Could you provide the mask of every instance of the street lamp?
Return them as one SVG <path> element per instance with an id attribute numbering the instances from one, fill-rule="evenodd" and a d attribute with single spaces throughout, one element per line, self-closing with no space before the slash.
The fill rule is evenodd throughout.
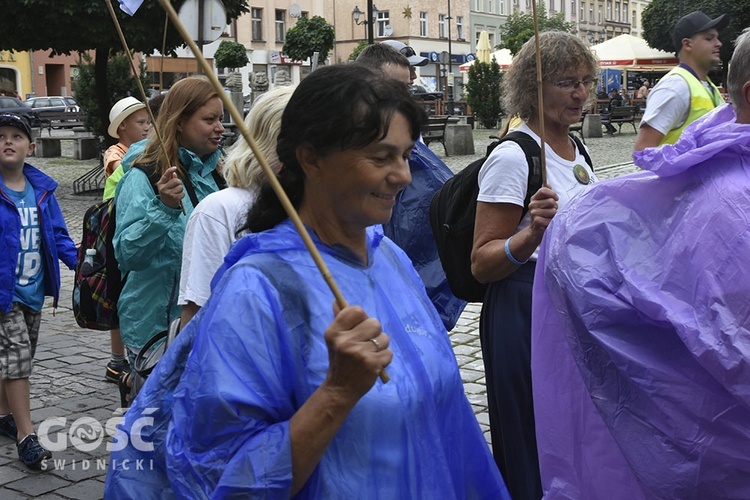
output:
<path id="1" fill-rule="evenodd" d="M 454 76 L 452 72 L 452 57 L 451 34 L 451 5 L 450 0 L 448 0 L 447 5 L 448 15 L 446 19 L 448 23 L 448 72 L 448 91 L 449 93 L 447 106 L 448 104 L 447 114 L 452 116 L 454 111 Z"/>
<path id="2" fill-rule="evenodd" d="M 377 7 L 373 4 L 373 0 L 368 0 L 367 5 L 368 10 L 371 14 L 366 18 L 361 21 L 359 19 L 363 13 L 357 5 L 352 12 L 352 17 L 356 25 L 360 25 L 367 24 L 368 40 L 368 44 L 372 45 L 374 42 L 374 19 L 376 16 L 378 11 Z"/>

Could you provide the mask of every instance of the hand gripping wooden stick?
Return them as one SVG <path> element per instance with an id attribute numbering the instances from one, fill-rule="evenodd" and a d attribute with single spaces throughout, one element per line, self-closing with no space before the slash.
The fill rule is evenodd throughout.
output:
<path id="1" fill-rule="evenodd" d="M 303 241 L 307 249 L 335 298 L 338 308 L 343 309 L 349 305 L 346 301 L 331 274 L 300 218 L 263 154 L 259 149 L 244 123 L 243 117 L 235 107 L 197 45 L 181 22 L 176 12 L 168 0 L 158 0 L 200 64 L 203 72 L 210 80 L 241 134 L 250 147 L 267 177 L 270 184 Z M 380 372 L 380 379 L 386 384 L 390 379 L 385 369 Z"/>

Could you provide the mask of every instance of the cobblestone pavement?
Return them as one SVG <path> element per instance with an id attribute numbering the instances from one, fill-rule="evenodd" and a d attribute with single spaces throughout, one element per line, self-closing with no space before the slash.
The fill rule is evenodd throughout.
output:
<path id="1" fill-rule="evenodd" d="M 62 272 L 62 292 L 57 311 L 53 310 L 49 298 L 43 311 L 40 338 L 31 379 L 31 397 L 32 419 L 39 435 L 44 436 L 54 445 L 52 461 L 48 462 L 46 471 L 36 472 L 28 470 L 18 460 L 14 443 L 8 438 L 0 437 L 0 497 L 4 500 L 33 498 L 48 499 L 94 499 L 102 497 L 108 459 L 106 422 L 117 415 L 119 397 L 115 385 L 104 382 L 104 369 L 109 356 L 109 333 L 78 328 L 72 314 L 71 303 L 73 273 L 65 268 Z M 450 335 L 467 394 L 482 428 L 489 439 L 485 382 L 478 331 L 481 304 L 469 304 Z M 82 215 L 99 197 L 91 195 L 74 195 L 72 186 L 74 179 L 98 165 L 96 160 L 79 161 L 72 159 L 72 142 L 63 140 L 62 158 L 31 158 L 30 163 L 42 169 L 60 183 L 57 195 L 73 239 L 80 240 Z M 615 137 L 591 138 L 586 141 L 595 165 L 616 165 L 612 167 L 598 169 L 601 178 L 617 176 L 635 170 L 630 163 L 635 134 L 626 132 Z M 476 130 L 474 134 L 476 155 L 445 157 L 441 144 L 433 143 L 430 147 L 456 172 L 475 159 L 481 157 L 493 131 Z"/>

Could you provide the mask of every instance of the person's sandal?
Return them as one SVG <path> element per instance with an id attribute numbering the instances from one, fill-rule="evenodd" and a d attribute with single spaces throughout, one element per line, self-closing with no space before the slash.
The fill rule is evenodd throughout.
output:
<path id="1" fill-rule="evenodd" d="M 0 417 L 0 434 L 4 435 L 16 441 L 17 439 L 17 428 L 12 414 L 5 415 L 7 416 Z"/>
<path id="2" fill-rule="evenodd" d="M 40 469 L 42 460 L 50 459 L 52 455 L 50 451 L 44 448 L 39 442 L 36 434 L 30 434 L 23 439 L 17 446 L 19 458 L 27 467 L 34 469 Z"/>

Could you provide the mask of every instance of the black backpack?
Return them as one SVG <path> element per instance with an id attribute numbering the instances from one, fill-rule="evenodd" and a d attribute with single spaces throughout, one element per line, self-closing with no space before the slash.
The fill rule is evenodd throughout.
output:
<path id="1" fill-rule="evenodd" d="M 525 132 L 515 131 L 488 145 L 485 157 L 473 162 L 446 182 L 442 188 L 434 195 L 430 204 L 430 221 L 440 260 L 451 290 L 456 297 L 471 302 L 482 302 L 488 285 L 477 282 L 471 271 L 471 254 L 473 246 L 478 191 L 478 173 L 489 155 L 500 143 L 511 140 L 517 143 L 525 154 L 529 168 L 526 194 L 521 219 L 525 216 L 531 198 L 542 186 L 541 159 L 541 149 L 535 140 Z M 582 143 L 576 138 L 571 136 L 589 166 L 593 169 L 592 162 Z"/>

